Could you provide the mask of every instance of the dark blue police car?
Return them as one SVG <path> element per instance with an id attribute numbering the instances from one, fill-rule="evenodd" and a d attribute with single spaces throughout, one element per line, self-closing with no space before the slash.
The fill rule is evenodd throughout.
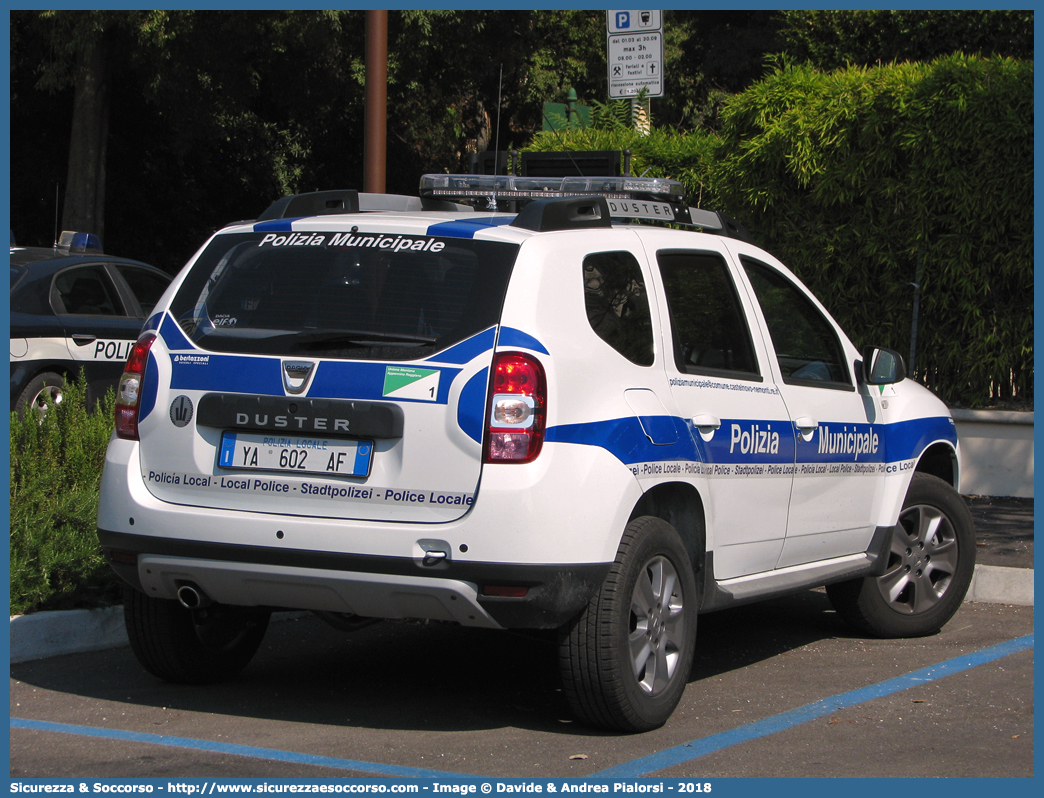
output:
<path id="1" fill-rule="evenodd" d="M 12 237 L 11 254 L 10 340 L 11 364 L 11 410 L 22 412 L 30 406 L 42 414 L 48 402 L 61 402 L 63 380 L 76 378 L 82 370 L 87 381 L 88 401 L 93 402 L 118 382 L 128 354 L 144 322 L 172 279 L 160 269 L 139 262 L 102 254 L 98 238 L 92 234 L 64 232 L 55 248 L 16 247 Z"/>

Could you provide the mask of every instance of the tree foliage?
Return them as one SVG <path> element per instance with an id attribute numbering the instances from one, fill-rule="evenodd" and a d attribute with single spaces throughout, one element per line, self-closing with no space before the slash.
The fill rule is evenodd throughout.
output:
<path id="1" fill-rule="evenodd" d="M 1024 11 L 665 11 L 665 97 L 652 99 L 653 133 L 643 138 L 618 124 L 624 104 L 606 103 L 605 11 L 480 11 L 417 10 L 389 13 L 388 191 L 413 195 L 421 172 L 460 170 L 470 149 L 631 148 L 633 172 L 679 178 L 688 186 L 690 203 L 722 208 L 752 225 L 772 246 L 785 250 L 822 297 L 854 296 L 852 308 L 834 308 L 856 335 L 903 346 L 918 263 L 923 269 L 922 329 L 947 330 L 943 341 L 921 339 L 918 350 L 935 354 L 977 335 L 1020 356 L 990 379 L 1031 370 L 1032 350 L 1000 310 L 1012 295 L 1013 316 L 1031 329 L 1024 251 L 1030 236 L 1026 120 L 1032 117 L 1032 13 Z M 283 193 L 362 185 L 365 11 L 11 11 L 11 227 L 20 243 L 49 245 L 68 184 L 104 198 L 106 250 L 177 270 L 212 230 L 234 219 L 252 218 Z M 104 181 L 90 188 L 69 153 L 76 82 L 85 52 L 103 39 L 108 57 L 109 86 Z M 561 99 L 569 86 L 595 110 L 600 130 L 541 134 L 543 102 Z M 938 377 L 979 385 L 987 356 L 970 372 L 937 365 Z M 930 67 L 914 62 L 957 51 L 1019 59 L 944 57 Z M 958 300 L 931 293 L 940 286 L 967 285 Z M 969 308 L 974 296 L 984 297 L 977 312 Z"/>
<path id="2" fill-rule="evenodd" d="M 1033 63 L 952 55 L 926 64 L 908 63 L 868 69 L 854 67 L 825 74 L 809 67 L 783 67 L 727 105 L 712 181 L 722 202 L 777 250 L 843 322 L 858 343 L 886 343 L 906 353 L 910 345 L 915 280 L 921 287 L 916 361 L 920 378 L 952 402 L 972 405 L 1032 394 L 1033 266 Z"/>
<path id="3" fill-rule="evenodd" d="M 863 66 L 902 61 L 929 61 L 940 56 L 958 53 L 987 56 L 1004 56 L 1026 60 L 1033 60 L 1033 12 L 1025 10 L 802 10 L 782 12 L 783 24 L 779 32 L 784 44 L 783 51 L 793 59 L 827 71 L 851 65 Z"/>
<path id="4" fill-rule="evenodd" d="M 951 403 L 973 406 L 1033 397 L 1033 73 L 1032 62 L 951 55 L 932 62 L 849 68 L 828 73 L 780 61 L 771 75 L 728 101 L 723 109 L 720 132 L 679 133 L 661 128 L 642 138 L 633 131 L 593 130 L 537 135 L 533 148 L 631 149 L 633 173 L 683 180 L 690 204 L 720 209 L 739 219 L 806 282 L 858 344 L 886 345 L 905 353 L 910 350 L 915 281 L 920 286 L 916 376 Z"/>

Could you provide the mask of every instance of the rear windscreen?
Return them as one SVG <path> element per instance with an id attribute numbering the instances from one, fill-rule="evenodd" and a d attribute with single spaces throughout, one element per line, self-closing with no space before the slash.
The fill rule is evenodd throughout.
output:
<path id="1" fill-rule="evenodd" d="M 175 299 L 170 310 L 190 339 L 202 348 L 217 351 L 362 359 L 403 360 L 427 357 L 498 323 L 507 283 L 517 250 L 517 245 L 461 239 L 351 233 L 258 233 L 217 236 L 200 256 Z"/>

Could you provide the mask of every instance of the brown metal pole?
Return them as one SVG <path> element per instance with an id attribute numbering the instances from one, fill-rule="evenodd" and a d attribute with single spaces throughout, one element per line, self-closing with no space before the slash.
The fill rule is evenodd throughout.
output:
<path id="1" fill-rule="evenodd" d="M 384 10 L 368 10 L 366 21 L 365 83 L 364 160 L 364 193 L 385 193 L 386 185 L 387 88 L 387 46 L 388 12 Z"/>

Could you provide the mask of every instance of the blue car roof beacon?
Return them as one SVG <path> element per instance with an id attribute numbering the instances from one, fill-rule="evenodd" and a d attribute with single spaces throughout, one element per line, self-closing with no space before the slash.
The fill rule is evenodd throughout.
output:
<path id="1" fill-rule="evenodd" d="M 101 254 L 102 250 L 99 238 L 94 234 L 82 232 L 67 231 L 63 231 L 59 240 L 57 248 L 65 250 L 71 253 L 81 253 L 86 254 L 90 253 Z"/>

